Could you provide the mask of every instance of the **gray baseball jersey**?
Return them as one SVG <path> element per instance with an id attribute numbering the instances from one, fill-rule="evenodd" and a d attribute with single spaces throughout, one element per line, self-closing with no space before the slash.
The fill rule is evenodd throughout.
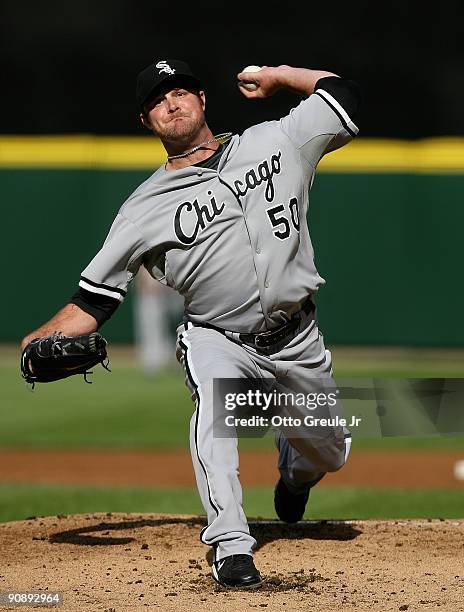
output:
<path id="1" fill-rule="evenodd" d="M 186 318 L 195 323 L 205 323 L 236 332 L 259 332 L 279 326 L 299 310 L 304 300 L 324 283 L 315 266 L 313 249 L 306 220 L 310 190 L 317 164 L 323 155 L 346 144 L 359 131 L 340 101 L 340 96 L 334 97 L 333 78 L 318 81 L 315 92 L 280 120 L 263 122 L 230 139 L 216 169 L 194 166 L 168 172 L 163 165 L 127 199 L 120 210 L 101 249 L 82 273 L 80 288 L 88 292 L 123 301 L 129 284 L 142 264 L 153 277 L 175 289 L 184 297 Z"/>

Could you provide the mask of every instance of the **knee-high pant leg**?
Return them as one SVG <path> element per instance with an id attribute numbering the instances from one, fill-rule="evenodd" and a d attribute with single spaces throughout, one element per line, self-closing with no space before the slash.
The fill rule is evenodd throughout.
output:
<path id="1" fill-rule="evenodd" d="M 347 428 L 338 426 L 330 427 L 307 428 L 301 437 L 292 437 L 292 429 L 278 431 L 276 437 L 279 454 L 278 466 L 281 477 L 289 488 L 296 492 L 319 481 L 326 473 L 340 469 L 347 460 L 351 444 L 351 436 Z M 333 378 L 331 354 L 325 347 L 322 336 L 315 321 L 278 354 L 273 357 L 278 369 L 286 374 L 288 384 L 293 392 L 306 394 L 315 392 L 336 393 L 336 386 Z M 330 418 L 340 413 L 340 403 L 332 412 L 329 408 L 317 408 L 317 417 Z M 300 417 L 309 414 L 305 407 L 301 410 Z"/>

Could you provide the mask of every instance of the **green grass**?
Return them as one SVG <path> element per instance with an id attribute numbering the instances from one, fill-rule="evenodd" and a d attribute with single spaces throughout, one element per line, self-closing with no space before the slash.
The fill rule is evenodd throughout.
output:
<path id="1" fill-rule="evenodd" d="M 0 414 L 0 445 L 4 446 L 69 447 L 83 446 L 120 447 L 188 447 L 188 425 L 193 406 L 180 374 L 167 372 L 153 380 L 137 370 L 129 368 L 117 368 L 110 374 L 96 367 L 92 385 L 85 384 L 80 376 L 44 385 L 37 385 L 32 393 L 15 372 L 5 367 L 0 370 L 0 387 L 2 391 Z"/>
<path id="2" fill-rule="evenodd" d="M 188 448 L 188 426 L 193 406 L 180 368 L 165 371 L 153 379 L 137 369 L 129 357 L 119 355 L 116 346 L 111 365 L 113 372 L 108 374 L 100 367 L 95 368 L 92 385 L 85 384 L 80 376 L 45 385 L 38 385 L 32 393 L 19 375 L 18 356 L 11 347 L 0 352 L 0 446 L 47 447 Z M 424 351 L 409 349 L 333 349 L 337 378 L 361 377 L 464 377 L 464 353 L 452 351 Z M 464 448 L 464 438 L 423 438 L 357 439 L 357 446 L 361 448 Z M 268 436 L 263 439 L 245 439 L 241 441 L 241 448 L 268 448 L 273 446 L 273 436 Z"/>
<path id="3" fill-rule="evenodd" d="M 116 512 L 188 514 L 204 514 L 197 492 L 188 488 L 142 488 L 88 487 L 14 484 L 2 483 L 0 487 L 0 522 L 24 519 L 31 516 L 46 516 L 92 512 Z M 464 491 L 454 490 L 414 490 L 355 488 L 351 487 L 321 488 L 312 491 L 305 518 L 324 519 L 411 518 L 464 518 Z M 244 487 L 244 508 L 248 517 L 276 518 L 272 501 L 273 492 L 271 487 Z"/>
<path id="4" fill-rule="evenodd" d="M 178 488 L 166 489 L 131 487 L 126 488 L 19 484 L 1 483 L 0 488 L 0 522 L 23 519 L 32 516 L 46 516 L 60 514 L 70 514 L 88 512 L 153 512 L 181 514 L 185 513 L 204 514 L 198 494 L 195 489 L 186 489 Z"/>

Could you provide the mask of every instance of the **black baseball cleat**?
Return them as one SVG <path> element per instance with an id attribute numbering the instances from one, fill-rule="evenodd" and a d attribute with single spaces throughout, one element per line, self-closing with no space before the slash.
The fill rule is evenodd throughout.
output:
<path id="1" fill-rule="evenodd" d="M 226 587 L 247 588 L 254 588 L 258 587 L 263 583 L 259 572 L 255 567 L 252 556 L 247 554 L 236 554 L 224 558 L 213 563 L 212 572 L 214 579 L 221 585 Z"/>
<path id="2" fill-rule="evenodd" d="M 295 523 L 299 521 L 303 518 L 311 487 L 308 484 L 308 487 L 300 493 L 296 494 L 292 493 L 287 487 L 281 477 L 275 486 L 274 497 L 274 504 L 277 515 L 282 522 L 291 523 Z"/>

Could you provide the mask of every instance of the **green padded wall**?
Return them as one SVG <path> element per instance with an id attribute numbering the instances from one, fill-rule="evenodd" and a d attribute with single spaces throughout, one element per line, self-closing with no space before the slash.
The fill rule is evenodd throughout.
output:
<path id="1" fill-rule="evenodd" d="M 464 226 L 464 210 L 462 199 L 464 175 L 329 173 L 317 175 L 311 194 L 309 221 L 319 271 L 327 282 L 317 297 L 321 327 L 329 344 L 441 346 L 464 346 L 464 329 L 461 318 L 464 308 L 461 236 Z M 18 342 L 24 334 L 42 323 L 64 305 L 75 290 L 81 272 L 101 244 L 119 207 L 127 196 L 151 172 L 101 169 L 1 169 L 0 176 L 2 191 L 2 259 L 4 263 L 4 289 L 0 307 L 0 341 Z M 126 302 L 103 328 L 110 341 L 131 341 L 133 337 L 131 290 Z"/>

